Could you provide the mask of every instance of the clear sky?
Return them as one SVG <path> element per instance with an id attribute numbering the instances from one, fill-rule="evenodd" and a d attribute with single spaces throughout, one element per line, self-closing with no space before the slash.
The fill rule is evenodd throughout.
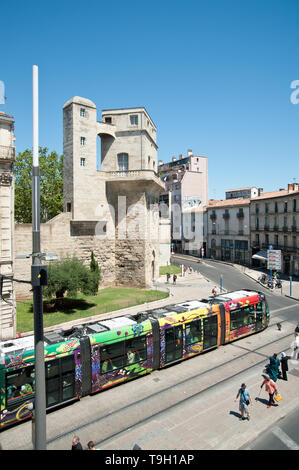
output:
<path id="1" fill-rule="evenodd" d="M 224 199 L 226 189 L 250 186 L 263 187 L 265 192 L 287 187 L 288 183 L 299 180 L 299 104 L 291 104 L 291 83 L 299 78 L 299 0 L 154 0 L 147 2 L 132 0 L 125 1 L 75 0 L 20 0 L 10 1 L 0 0 L 0 80 L 4 81 L 7 100 L 6 112 L 14 116 L 17 153 L 32 147 L 32 64 L 39 66 L 39 119 L 39 144 L 63 153 L 62 108 L 65 102 L 76 95 L 91 99 L 97 105 L 99 121 L 102 109 L 144 106 L 157 126 L 158 159 L 168 161 L 192 148 L 194 154 L 208 156 L 210 198 Z"/>

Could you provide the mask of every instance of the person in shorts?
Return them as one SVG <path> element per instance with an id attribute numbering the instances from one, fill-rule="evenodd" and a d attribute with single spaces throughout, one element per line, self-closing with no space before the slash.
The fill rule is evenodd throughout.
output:
<path id="1" fill-rule="evenodd" d="M 241 413 L 240 421 L 246 419 L 244 415 L 246 414 L 247 415 L 247 419 L 249 422 L 250 418 L 249 410 L 248 406 L 252 403 L 251 400 L 250 393 L 245 384 L 246 383 L 242 383 L 236 397 L 235 402 L 239 399 L 239 409 Z"/>

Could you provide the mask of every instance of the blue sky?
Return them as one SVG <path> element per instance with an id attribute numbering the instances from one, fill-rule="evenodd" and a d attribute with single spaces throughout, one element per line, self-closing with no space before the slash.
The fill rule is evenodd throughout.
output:
<path id="1" fill-rule="evenodd" d="M 92 0 L 81 1 L 55 0 L 2 2 L 0 4 L 1 43 L 0 62 L 0 80 L 4 80 L 7 99 L 7 113 L 15 116 L 16 152 L 32 147 L 32 64 L 39 66 L 39 81 L 40 145 L 63 153 L 62 118 L 62 107 L 67 100 L 76 95 L 91 99 L 97 106 L 100 120 L 101 109 L 144 106 L 157 126 L 158 158 L 166 162 L 191 148 L 195 154 L 208 156 L 209 173 L 209 198 L 224 199 L 226 189 L 253 186 L 263 187 L 265 192 L 285 187 L 288 183 L 299 180 L 299 106 L 291 103 L 291 82 L 299 79 L 298 42 L 299 0 L 185 0 L 119 1 L 107 2 Z"/>

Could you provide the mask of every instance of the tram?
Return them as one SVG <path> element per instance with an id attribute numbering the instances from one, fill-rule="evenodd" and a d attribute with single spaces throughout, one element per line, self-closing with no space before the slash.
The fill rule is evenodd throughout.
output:
<path id="1" fill-rule="evenodd" d="M 105 320 L 75 326 L 65 330 L 58 328 L 44 334 L 45 379 L 46 383 L 46 403 L 47 411 L 111 387 L 202 353 L 265 329 L 269 323 L 269 309 L 264 295 L 260 292 L 245 289 L 203 299 L 163 306 L 162 308 L 142 311 L 135 315 L 127 315 Z M 0 383 L 1 391 L 0 414 L 0 430 L 31 418 L 34 405 L 35 374 L 34 367 L 34 336 L 27 336 L 0 342 Z"/>

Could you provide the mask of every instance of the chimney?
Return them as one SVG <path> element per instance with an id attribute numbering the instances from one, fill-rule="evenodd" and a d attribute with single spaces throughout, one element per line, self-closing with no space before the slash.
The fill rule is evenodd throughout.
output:
<path id="1" fill-rule="evenodd" d="M 288 192 L 294 191 L 296 189 L 294 187 L 295 185 L 291 183 L 289 184 L 288 185 Z"/>
<path id="2" fill-rule="evenodd" d="M 183 154 L 180 154 L 179 157 L 179 159 L 182 159 L 183 158 Z"/>
<path id="3" fill-rule="evenodd" d="M 176 157 L 172 157 L 172 161 L 175 162 L 177 160 Z"/>
<path id="4" fill-rule="evenodd" d="M 194 155 L 192 153 L 192 149 L 188 149 L 187 154 L 189 156 Z"/>
<path id="5" fill-rule="evenodd" d="M 260 196 L 263 192 L 263 188 L 258 188 L 258 196 Z"/>
<path id="6" fill-rule="evenodd" d="M 159 165 L 159 166 L 163 164 L 163 161 L 161 160 L 160 159 L 158 163 Z"/>

